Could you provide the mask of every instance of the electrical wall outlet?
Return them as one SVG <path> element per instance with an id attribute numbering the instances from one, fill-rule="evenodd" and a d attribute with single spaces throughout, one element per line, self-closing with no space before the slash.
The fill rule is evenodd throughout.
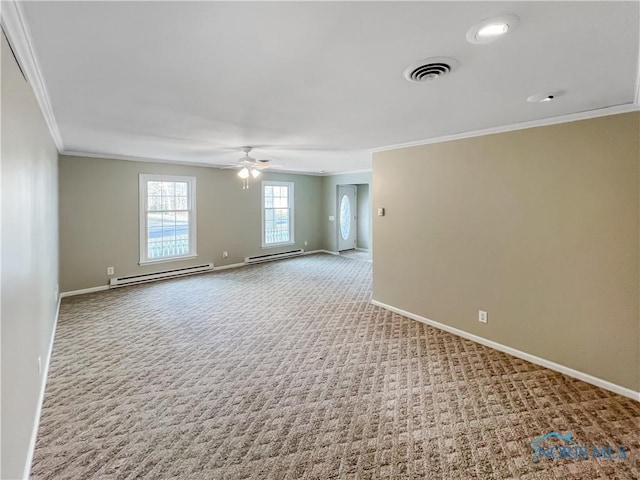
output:
<path id="1" fill-rule="evenodd" d="M 308 246 L 308 241 L 305 240 L 304 245 L 304 246 Z"/>
<path id="2" fill-rule="evenodd" d="M 224 258 L 228 258 L 228 251 L 223 251 L 222 256 Z"/>
<path id="3" fill-rule="evenodd" d="M 335 221 L 335 217 L 332 215 L 329 216 L 329 221 Z"/>
<path id="4" fill-rule="evenodd" d="M 479 310 L 478 321 L 482 323 L 488 323 L 488 313 L 485 311 Z"/>
<path id="5" fill-rule="evenodd" d="M 107 275 L 114 275 L 114 267 L 107 267 Z"/>

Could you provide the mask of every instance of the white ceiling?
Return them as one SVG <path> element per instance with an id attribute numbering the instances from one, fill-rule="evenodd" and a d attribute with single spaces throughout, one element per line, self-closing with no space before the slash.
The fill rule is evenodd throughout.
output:
<path id="1" fill-rule="evenodd" d="M 370 169 L 370 150 L 396 145 L 637 102 L 639 45 L 639 2 L 630 2 L 200 2 L 47 2 L 24 2 L 23 16 L 65 152 L 219 165 L 235 162 L 243 145 L 257 145 L 254 157 L 275 159 L 288 171 L 333 172 Z M 505 13 L 518 15 L 519 27 L 493 44 L 475 45 L 465 41 L 466 30 L 484 18 Z M 405 68 L 420 59 L 446 55 L 459 61 L 459 67 L 447 76 L 427 83 L 410 83 L 402 77 Z M 554 102 L 532 104 L 525 101 L 528 96 L 549 91 L 564 91 Z"/>

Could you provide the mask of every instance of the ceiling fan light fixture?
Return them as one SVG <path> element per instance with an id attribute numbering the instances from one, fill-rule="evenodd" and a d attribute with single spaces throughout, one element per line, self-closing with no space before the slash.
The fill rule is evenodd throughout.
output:
<path id="1" fill-rule="evenodd" d="M 467 41 L 473 44 L 484 44 L 493 42 L 510 32 L 518 25 L 519 19 L 516 15 L 510 14 L 505 14 L 482 20 L 470 28 L 467 32 L 466 37 Z"/>
<path id="2" fill-rule="evenodd" d="M 242 179 L 247 179 L 249 176 L 249 170 L 245 167 L 242 168 L 242 169 L 238 171 L 237 175 Z"/>
<path id="3" fill-rule="evenodd" d="M 258 169 L 254 168 L 251 169 L 251 174 L 254 179 L 258 178 L 259 177 L 261 173 Z"/>

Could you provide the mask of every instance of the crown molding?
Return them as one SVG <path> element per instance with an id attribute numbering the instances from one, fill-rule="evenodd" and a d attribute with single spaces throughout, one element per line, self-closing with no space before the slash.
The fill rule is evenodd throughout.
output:
<path id="1" fill-rule="evenodd" d="M 155 163 L 170 164 L 186 166 L 222 168 L 222 165 L 215 165 L 210 163 L 202 162 L 184 161 L 161 158 L 140 157 L 138 156 L 113 154 L 109 153 L 90 152 L 69 150 L 64 150 L 59 154 L 66 156 L 70 156 L 94 158 L 112 160 L 134 161 L 138 162 Z"/>
<path id="2" fill-rule="evenodd" d="M 59 153 L 64 150 L 64 146 L 47 91 L 46 85 L 43 78 L 32 43 L 30 32 L 21 3 L 15 0 L 2 0 L 1 24 L 4 30 L 23 71 L 34 92 L 35 96 L 53 140 Z"/>
<path id="3" fill-rule="evenodd" d="M 157 158 L 153 158 L 114 154 L 66 150 L 59 154 L 66 156 L 70 156 L 128 161 L 169 164 L 185 166 L 204 167 L 222 169 L 230 169 L 229 165 L 220 165 L 202 162 L 203 163 Z M 313 176 L 328 176 L 363 173 L 371 173 L 372 169 L 338 172 L 322 172 L 279 169 L 268 169 L 265 173 L 274 174 L 272 173 L 302 175 Z"/>
<path id="4" fill-rule="evenodd" d="M 173 165 L 210 168 L 223 169 L 232 169 L 233 166 L 215 164 L 203 162 L 184 161 L 160 158 L 154 158 L 106 153 L 100 153 L 79 151 L 65 150 L 60 155 L 69 156 L 82 157 L 112 160 L 131 161 L 149 163 L 156 163 Z M 304 175 L 321 176 L 323 175 L 315 172 L 294 171 L 275 169 L 269 169 L 264 172 L 270 174 L 274 173 Z"/>
<path id="5" fill-rule="evenodd" d="M 370 154 L 398 149 L 444 142 L 513 131 L 531 128 L 546 126 L 583 120 L 631 112 L 640 110 L 640 104 L 636 103 L 628 103 L 619 105 L 612 106 L 570 114 L 517 123 L 484 129 L 437 137 L 421 140 L 374 148 L 369 150 Z"/>
<path id="6" fill-rule="evenodd" d="M 324 172 L 318 175 L 323 176 L 333 176 L 344 175 L 357 174 L 368 173 L 372 173 L 372 169 L 362 169 L 358 170 L 341 171 L 335 172 Z"/>

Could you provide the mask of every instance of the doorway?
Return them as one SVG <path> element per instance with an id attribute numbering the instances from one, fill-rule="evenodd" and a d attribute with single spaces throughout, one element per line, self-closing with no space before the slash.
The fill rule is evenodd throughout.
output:
<path id="1" fill-rule="evenodd" d="M 338 185 L 337 215 L 338 223 L 338 251 L 350 250 L 356 248 L 357 240 L 357 210 L 358 212 L 357 202 L 356 185 Z"/>

